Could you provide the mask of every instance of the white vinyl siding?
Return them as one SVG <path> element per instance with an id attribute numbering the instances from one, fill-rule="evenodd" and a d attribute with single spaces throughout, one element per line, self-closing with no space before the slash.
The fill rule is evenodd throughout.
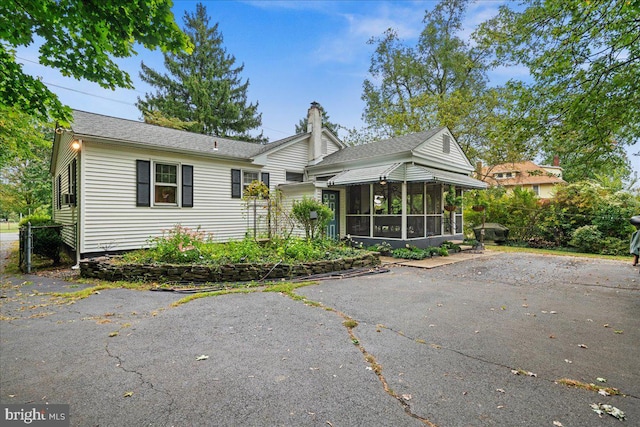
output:
<path id="1" fill-rule="evenodd" d="M 325 150 L 326 155 L 332 154 L 333 153 L 339 150 L 341 147 L 339 146 L 330 139 L 326 137 L 323 137 L 323 146 L 327 145 L 326 146 L 326 152 Z"/>
<path id="2" fill-rule="evenodd" d="M 231 185 L 230 169 L 243 169 L 246 165 L 220 162 L 200 157 L 182 157 L 178 159 L 175 154 L 169 154 L 158 151 L 147 151 L 117 147 L 84 141 L 82 164 L 86 174 L 83 180 L 85 184 L 82 217 L 84 232 L 84 245 L 81 249 L 81 253 L 102 252 L 107 248 L 111 250 L 126 250 L 149 246 L 149 238 L 156 237 L 178 224 L 195 229 L 199 227 L 218 241 L 244 238 L 247 224 L 246 211 L 243 200 L 231 198 L 229 189 Z M 136 206 L 136 159 L 143 159 L 170 164 L 176 163 L 193 165 L 193 208 L 163 209 Z"/>
<path id="3" fill-rule="evenodd" d="M 268 162 L 263 171 L 270 173 L 270 187 L 272 191 L 279 184 L 286 182 L 286 171 L 304 171 L 307 164 L 308 141 L 304 140 L 268 155 Z"/>
<path id="4" fill-rule="evenodd" d="M 62 195 L 70 192 L 69 183 L 74 181 L 69 176 L 70 167 L 69 166 L 76 157 L 76 152 L 71 149 L 71 145 L 72 139 L 69 134 L 63 134 L 60 138 L 58 146 L 58 153 L 54 169 L 55 173 L 52 177 L 53 187 L 53 220 L 58 223 L 65 225 L 62 230 L 62 236 L 63 242 L 71 248 L 75 248 L 75 237 L 76 229 L 75 225 L 77 220 L 78 211 L 75 206 L 66 205 L 62 199 Z M 61 200 L 61 204 L 58 209 L 58 194 L 60 194 Z M 76 173 L 79 174 L 79 166 L 77 164 Z M 76 192 L 80 189 L 76 188 Z"/>
<path id="5" fill-rule="evenodd" d="M 449 170 L 459 169 L 471 171 L 472 167 L 466 157 L 461 148 L 449 134 L 449 152 L 444 154 L 443 149 L 444 144 L 443 137 L 447 130 L 443 130 L 428 141 L 428 142 L 421 145 L 415 150 L 416 155 L 420 155 L 430 159 L 433 165 L 442 169 Z"/>

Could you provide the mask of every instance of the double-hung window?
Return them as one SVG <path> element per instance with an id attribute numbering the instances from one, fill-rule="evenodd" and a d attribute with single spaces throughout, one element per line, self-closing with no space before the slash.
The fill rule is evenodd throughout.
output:
<path id="1" fill-rule="evenodd" d="M 244 191 L 252 182 L 257 181 L 264 183 L 268 188 L 270 184 L 270 174 L 267 172 L 262 172 L 247 170 L 231 169 L 231 198 L 242 198 Z"/>
<path id="2" fill-rule="evenodd" d="M 174 164 L 158 163 L 154 163 L 155 169 L 154 192 L 154 205 L 177 205 L 178 179 L 178 166 Z"/>
<path id="3" fill-rule="evenodd" d="M 243 193 L 250 184 L 254 181 L 260 181 L 259 172 L 253 171 L 243 171 Z"/>
<path id="4" fill-rule="evenodd" d="M 194 171 L 192 165 L 176 164 L 160 161 L 136 160 L 136 205 L 141 207 L 160 206 L 168 206 L 193 207 L 194 187 Z"/>

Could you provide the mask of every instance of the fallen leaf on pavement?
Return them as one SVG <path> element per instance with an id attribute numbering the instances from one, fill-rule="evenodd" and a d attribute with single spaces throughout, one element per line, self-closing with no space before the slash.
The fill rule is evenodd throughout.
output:
<path id="1" fill-rule="evenodd" d="M 587 349 L 588 347 L 584 344 L 579 344 L 578 347 Z"/>
<path id="2" fill-rule="evenodd" d="M 134 394 L 133 393 L 132 391 L 127 391 L 129 392 L 124 393 L 123 397 L 130 397 Z"/>
<path id="3" fill-rule="evenodd" d="M 563 424 L 561 422 L 557 421 L 553 421 L 553 425 L 557 427 L 563 427 Z"/>
<path id="4" fill-rule="evenodd" d="M 201 355 L 196 358 L 197 361 L 207 360 L 210 357 L 206 355 Z"/>
<path id="5" fill-rule="evenodd" d="M 599 382 L 605 383 L 608 381 L 605 378 L 599 377 L 595 379 Z"/>
<path id="6" fill-rule="evenodd" d="M 622 421 L 626 417 L 623 411 L 611 405 L 605 404 L 595 403 L 590 405 L 593 411 L 597 413 L 601 417 L 604 412 Z"/>

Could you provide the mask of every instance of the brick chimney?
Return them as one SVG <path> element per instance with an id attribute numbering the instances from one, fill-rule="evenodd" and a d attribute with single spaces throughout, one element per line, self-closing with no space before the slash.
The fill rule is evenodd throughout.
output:
<path id="1" fill-rule="evenodd" d="M 553 165 L 554 167 L 558 167 L 560 166 L 560 162 L 559 157 L 558 155 L 554 155 L 553 160 Z"/>

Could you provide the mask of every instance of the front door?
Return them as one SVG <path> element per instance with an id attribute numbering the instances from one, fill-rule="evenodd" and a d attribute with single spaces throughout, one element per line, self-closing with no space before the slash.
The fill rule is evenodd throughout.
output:
<path id="1" fill-rule="evenodd" d="M 333 216 L 326 229 L 326 237 L 332 239 L 337 240 L 339 237 L 339 192 L 330 190 L 322 190 L 322 198 L 323 204 L 327 205 L 333 212 Z"/>

